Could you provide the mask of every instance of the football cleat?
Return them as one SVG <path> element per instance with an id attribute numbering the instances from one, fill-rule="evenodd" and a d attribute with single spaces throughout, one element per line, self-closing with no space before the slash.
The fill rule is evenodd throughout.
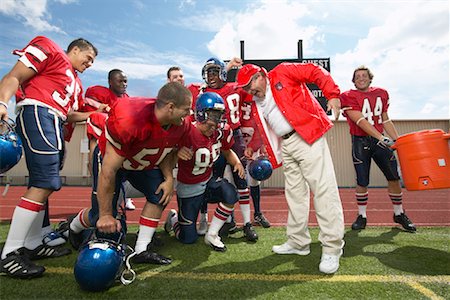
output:
<path id="1" fill-rule="evenodd" d="M 32 250 L 26 249 L 25 247 L 24 254 L 31 260 L 36 260 L 46 258 L 54 258 L 63 256 L 71 254 L 72 252 L 70 249 L 61 247 L 54 247 L 47 245 L 43 244 Z"/>
<path id="2" fill-rule="evenodd" d="M 212 235 L 208 233 L 206 233 L 204 239 L 206 244 L 211 246 L 213 249 L 214 250 L 220 252 L 225 252 L 227 248 L 226 247 L 221 240 L 221 238 L 217 235 Z"/>
<path id="3" fill-rule="evenodd" d="M 416 231 L 416 227 L 412 222 L 407 216 L 405 213 L 403 213 L 399 215 L 394 215 L 394 222 L 395 222 L 401 225 L 406 230 L 411 232 L 415 232 Z"/>
<path id="4" fill-rule="evenodd" d="M 270 228 L 271 224 L 270 223 L 266 218 L 263 213 L 255 213 L 254 218 L 254 223 L 263 227 L 264 228 Z"/>
<path id="5" fill-rule="evenodd" d="M 358 215 L 357 219 L 355 221 L 352 225 L 352 230 L 358 230 L 365 229 L 367 222 L 367 218 L 365 218 L 361 215 Z"/>
<path id="6" fill-rule="evenodd" d="M 27 279 L 41 276 L 45 270 L 44 266 L 40 266 L 33 264 L 25 254 L 26 249 L 23 247 L 8 254 L 5 259 L 1 260 L 0 267 L 0 272 L 14 278 Z"/>
<path id="7" fill-rule="evenodd" d="M 176 210 L 172 209 L 171 209 L 168 214 L 166 220 L 164 224 L 164 228 L 165 232 L 169 234 L 173 229 L 172 218 L 177 215 L 177 214 Z"/>
<path id="8" fill-rule="evenodd" d="M 161 265 L 166 265 L 171 264 L 172 260 L 172 259 L 168 258 L 153 251 L 152 248 L 151 244 L 149 244 L 146 250 L 132 257 L 132 262 L 137 263 L 147 263 Z"/>
<path id="9" fill-rule="evenodd" d="M 250 222 L 246 224 L 243 227 L 244 236 L 247 240 L 251 242 L 255 242 L 258 240 L 258 236 L 256 232 Z"/>

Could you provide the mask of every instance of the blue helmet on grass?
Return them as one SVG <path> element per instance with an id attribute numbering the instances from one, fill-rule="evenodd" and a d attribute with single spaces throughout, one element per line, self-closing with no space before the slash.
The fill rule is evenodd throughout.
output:
<path id="1" fill-rule="evenodd" d="M 14 130 L 16 124 L 10 119 L 7 121 L 1 120 L 0 123 L 0 174 L 5 172 L 9 170 L 16 165 L 19 161 L 22 155 L 22 149 L 23 149 L 21 140 Z"/>
<path id="2" fill-rule="evenodd" d="M 134 255 L 132 254 L 127 257 L 126 252 L 126 245 L 121 243 L 122 237 L 121 234 L 117 241 L 105 238 L 98 238 L 94 235 L 93 239 L 88 242 L 81 247 L 74 269 L 75 278 L 80 287 L 84 290 L 97 292 L 106 290 L 112 286 L 117 279 L 126 285 L 132 282 L 135 278 L 135 273 L 131 268 L 129 264 L 129 259 Z M 125 276 L 130 276 L 127 274 L 131 274 L 131 279 L 126 279 Z"/>

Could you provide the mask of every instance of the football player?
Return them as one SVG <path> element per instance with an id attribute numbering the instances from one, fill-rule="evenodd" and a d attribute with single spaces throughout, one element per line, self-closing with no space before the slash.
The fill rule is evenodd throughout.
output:
<path id="1" fill-rule="evenodd" d="M 215 251 L 225 251 L 226 247 L 219 236 L 219 231 L 234 208 L 234 204 L 238 201 L 238 194 L 235 188 L 227 180 L 213 176 L 212 171 L 213 164 L 221 152 L 239 176 L 244 179 L 245 171 L 238 157 L 231 149 L 233 142 L 232 133 L 229 125 L 222 122 L 222 117 L 225 111 L 225 105 L 220 95 L 210 92 L 205 92 L 196 101 L 195 117 L 196 122 L 192 124 L 191 134 L 185 137 L 180 144 L 178 152 L 177 197 L 179 213 L 173 210 L 169 213 L 165 225 L 166 232 L 174 230 L 176 238 L 183 243 L 195 243 L 198 238 L 196 226 L 198 214 L 203 203 L 218 203 L 216 210 L 204 239 L 206 244 L 210 245 Z"/>
<path id="2" fill-rule="evenodd" d="M 121 230 L 121 224 L 115 218 L 116 214 L 115 210 L 118 196 L 122 181 L 127 180 L 137 189 L 146 195 L 147 201 L 142 211 L 139 223 L 139 232 L 135 247 L 137 255 L 132 258 L 135 263 L 143 263 L 170 264 L 172 260 L 154 252 L 150 244 L 158 225 L 162 212 L 171 199 L 173 191 L 173 168 L 176 162 L 176 156 L 171 152 L 178 144 L 182 137 L 190 134 L 190 121 L 188 117 L 191 109 L 192 95 L 187 88 L 178 83 L 167 83 L 159 91 L 156 99 L 140 98 L 125 98 L 113 105 L 109 113 L 104 132 L 101 137 L 99 144 L 103 159 L 98 183 L 97 194 L 99 209 L 98 221 L 91 220 L 91 224 L 95 224 L 100 232 L 113 233 Z"/>
<path id="3" fill-rule="evenodd" d="M 270 228 L 270 223 L 261 211 L 260 204 L 261 197 L 260 188 L 260 184 L 261 182 L 253 178 L 248 171 L 251 160 L 256 158 L 262 155 L 266 155 L 264 146 L 256 125 L 254 121 L 251 117 L 251 111 L 252 107 L 250 102 L 243 102 L 241 112 L 242 112 L 241 123 L 242 124 L 241 128 L 243 135 L 244 142 L 246 146 L 244 153 L 247 160 L 247 181 L 250 188 L 250 194 L 253 202 L 254 210 L 254 223 L 263 227 L 264 228 Z"/>
<path id="4" fill-rule="evenodd" d="M 193 94 L 194 103 L 199 94 L 206 92 L 214 92 L 220 95 L 224 101 L 225 105 L 225 119 L 233 131 L 233 135 L 234 143 L 232 149 L 237 154 L 245 168 L 246 162 L 244 154 L 245 146 L 241 129 L 241 108 L 242 102 L 247 97 L 251 96 L 241 89 L 237 89 L 236 83 L 227 83 L 227 68 L 223 61 L 213 57 L 207 60 L 202 70 L 202 76 L 206 84 L 201 86 L 193 84 L 188 86 Z M 257 241 L 258 236 L 251 223 L 250 214 L 250 199 L 249 190 L 245 178 L 240 178 L 236 172 L 233 172 L 233 178 L 239 193 L 239 205 L 242 213 L 244 226 L 243 228 L 246 239 L 253 242 Z M 216 162 L 214 168 L 215 176 L 219 177 L 223 177 L 226 165 L 225 161 L 222 156 Z M 230 216 L 222 231 L 224 235 L 234 231 L 237 226 Z M 202 215 L 200 221 L 201 234 L 206 230 L 205 222 L 207 218 L 205 206 L 202 210 Z M 239 65 L 243 62 L 235 58 L 235 65 Z"/>
<path id="5" fill-rule="evenodd" d="M 358 217 L 352 225 L 352 230 L 360 230 L 366 228 L 367 218 L 366 211 L 368 199 L 368 189 L 371 160 L 373 159 L 385 176 L 388 182 L 388 194 L 393 205 L 394 215 L 394 222 L 401 224 L 405 230 L 413 232 L 417 229 L 404 212 L 402 204 L 402 192 L 397 169 L 397 162 L 393 151 L 390 147 L 399 136 L 393 123 L 388 116 L 389 100 L 388 92 L 381 88 L 370 86 L 374 75 L 366 66 L 361 66 L 354 70 L 352 81 L 357 89 L 347 91 L 341 94 L 340 99 L 352 136 L 352 145 L 353 161 L 357 179 L 356 194 L 356 199 L 358 207 Z M 385 130 L 389 137 L 382 135 Z"/>
<path id="6" fill-rule="evenodd" d="M 1 256 L 1 262 L 0 271 L 14 278 L 32 278 L 44 274 L 45 268 L 34 264 L 30 260 L 48 257 L 56 257 L 69 254 L 71 249 L 52 247 L 43 243 L 41 233 L 45 210 L 44 205 L 50 195 L 61 188 L 60 168 L 63 162 L 64 151 L 63 126 L 64 121 L 75 122 L 87 119 L 90 113 L 76 112 L 82 103 L 82 86 L 78 74 L 83 72 L 92 65 L 98 53 L 96 48 L 87 40 L 80 38 L 70 43 L 66 52 L 51 40 L 43 36 L 38 36 L 29 42 L 26 48 L 12 52 L 20 56 L 19 60 L 10 71 L 0 82 L 0 119 L 7 120 L 7 102 L 16 92 L 20 88 L 24 98 L 18 100 L 16 106 L 19 110 L 17 131 L 23 142 L 29 178 L 28 188 L 14 211 L 10 228 Z M 103 110 L 103 106 L 98 109 Z"/>

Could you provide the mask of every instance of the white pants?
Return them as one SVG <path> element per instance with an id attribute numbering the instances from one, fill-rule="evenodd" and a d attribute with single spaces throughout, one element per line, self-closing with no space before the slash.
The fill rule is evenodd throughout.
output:
<path id="1" fill-rule="evenodd" d="M 340 254 L 341 250 L 344 245 L 344 224 L 343 211 L 336 180 L 333 164 L 328 146 L 325 138 L 321 137 L 314 144 L 310 145 L 303 140 L 297 133 L 282 141 L 282 154 L 285 179 L 285 193 L 289 209 L 287 228 L 288 243 L 293 247 L 300 248 L 307 246 L 311 243 L 311 237 L 308 228 L 308 224 L 310 205 L 310 190 L 314 195 L 314 206 L 320 230 L 318 238 L 322 245 L 322 253 L 334 255 Z"/>

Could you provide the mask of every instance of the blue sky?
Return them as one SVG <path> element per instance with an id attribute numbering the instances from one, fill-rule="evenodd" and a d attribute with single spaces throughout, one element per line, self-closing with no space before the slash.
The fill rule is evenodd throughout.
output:
<path id="1" fill-rule="evenodd" d="M 351 78 L 354 68 L 362 64 L 369 66 L 375 75 L 373 85 L 389 90 L 391 101 L 390 117 L 394 119 L 446 119 L 450 118 L 449 99 L 449 4 L 448 0 L 404 1 L 339 1 L 237 0 L 225 1 L 169 0 L 2 0 L 0 6 L 0 77 L 4 76 L 18 59 L 10 54 L 11 50 L 24 47 L 35 35 L 44 35 L 54 40 L 64 49 L 75 38 L 84 37 L 96 45 L 100 52 L 93 66 L 81 75 L 84 88 L 98 84 L 107 86 L 107 72 L 113 68 L 120 68 L 127 73 L 129 80 L 128 94 L 138 96 L 156 96 L 158 89 L 166 82 L 166 70 L 174 64 L 183 67 L 187 83 L 200 82 L 203 63 L 212 55 L 225 60 L 240 55 L 240 41 L 245 40 L 245 59 L 288 59 L 297 58 L 297 41 L 303 39 L 303 54 L 305 58 L 330 57 L 331 73 L 342 91 L 352 88 Z"/>

